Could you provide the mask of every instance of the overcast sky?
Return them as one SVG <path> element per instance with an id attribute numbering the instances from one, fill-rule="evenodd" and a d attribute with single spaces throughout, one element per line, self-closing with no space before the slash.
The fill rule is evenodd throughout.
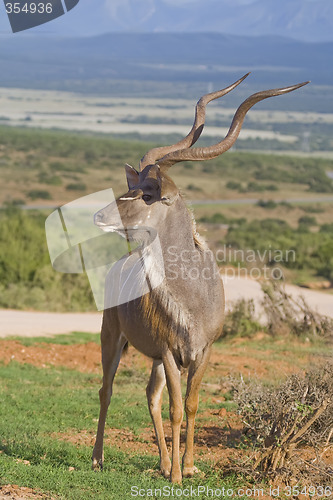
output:
<path id="1" fill-rule="evenodd" d="M 333 0 L 147 0 L 80 0 L 79 4 L 71 11 L 65 15 L 44 25 L 13 35 L 14 37 L 30 36 L 36 33 L 43 34 L 60 34 L 64 36 L 89 36 L 113 31 L 166 32 L 174 30 L 179 32 L 200 31 L 211 31 L 234 34 L 275 34 L 313 41 L 333 40 Z M 0 0 L 0 34 L 11 35 L 11 29 L 6 13 L 4 3 Z M 222 15 L 224 9 L 227 14 L 231 7 L 234 12 L 234 19 Z M 206 5 L 211 6 L 207 15 L 202 15 Z M 287 29 L 287 25 L 295 22 L 295 29 Z M 188 20 L 184 14 L 184 7 L 189 9 Z M 184 19 L 177 23 L 172 20 L 179 21 L 182 15 Z M 249 10 L 244 7 L 253 4 Z"/>

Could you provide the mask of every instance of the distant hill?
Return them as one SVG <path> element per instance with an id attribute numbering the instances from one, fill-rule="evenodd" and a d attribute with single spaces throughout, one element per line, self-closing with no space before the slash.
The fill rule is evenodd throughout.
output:
<path id="1" fill-rule="evenodd" d="M 109 32 L 179 33 L 202 32 L 251 36 L 276 35 L 311 42 L 333 41 L 333 0 L 184 0 L 82 0 L 72 11 L 52 22 L 31 31 L 52 33 L 56 35 L 82 37 L 103 34 Z M 9 32 L 9 24 L 5 15 L 0 17 L 0 30 Z M 4 9 L 3 4 L 0 9 Z"/>
<path id="2" fill-rule="evenodd" d="M 64 38 L 44 38 L 42 44 L 39 36 L 13 37 L 6 43 L 0 45 L 0 60 L 1 70 L 0 85 L 30 85 L 34 82 L 47 82 L 55 88 L 63 88 L 64 84 L 74 80 L 87 84 L 92 81 L 123 80 L 138 80 L 147 83 L 152 81 L 216 82 L 223 82 L 235 78 L 248 71 L 253 71 L 252 82 L 262 85 L 286 85 L 310 79 L 314 85 L 333 85 L 332 59 L 333 51 L 333 42 L 323 43 L 307 43 L 279 37 L 254 37 L 223 35 L 206 33 L 188 34 L 128 34 L 114 33 L 93 37 L 62 39 Z"/>

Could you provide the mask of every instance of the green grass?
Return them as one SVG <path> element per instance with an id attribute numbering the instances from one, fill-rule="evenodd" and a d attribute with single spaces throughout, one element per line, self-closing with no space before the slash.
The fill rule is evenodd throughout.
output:
<path id="1" fill-rule="evenodd" d="M 275 338 L 268 335 L 264 337 L 259 339 L 247 337 L 242 338 L 238 338 L 236 344 L 239 349 L 243 349 L 245 353 L 249 349 L 253 350 L 251 356 L 257 355 L 259 359 L 265 356 L 265 351 L 269 351 L 269 356 L 281 356 L 280 360 L 284 358 L 285 353 L 289 353 L 291 356 L 300 357 L 310 354 L 314 356 L 326 356 L 328 347 L 326 340 L 314 337 L 304 340 L 294 337 L 290 337 L 288 341 L 284 338 Z M 213 345 L 215 350 L 228 352 L 228 350 L 234 346 L 234 341 L 231 337 L 231 340 L 222 338 Z"/>
<path id="2" fill-rule="evenodd" d="M 121 500 L 131 497 L 131 487 L 136 486 L 142 489 L 171 488 L 171 484 L 160 476 L 158 456 L 151 451 L 149 442 L 142 452 L 122 450 L 108 443 L 105 447 L 104 471 L 99 473 L 91 471 L 92 446 L 72 443 L 66 436 L 76 437 L 83 430 L 90 436 L 96 433 L 99 408 L 98 393 L 101 382 L 101 376 L 58 367 L 37 368 L 28 364 L 22 364 L 12 361 L 6 366 L 0 363 L 0 484 L 14 484 L 31 488 L 64 500 L 109 499 Z M 130 430 L 137 440 L 142 442 L 141 431 L 152 426 L 146 402 L 145 389 L 148 378 L 147 368 L 137 368 L 135 364 L 129 368 L 125 365 L 119 369 L 115 380 L 114 391 L 107 419 L 106 436 L 109 428 Z M 317 357 L 327 353 L 327 346 L 322 343 L 279 342 L 266 337 L 261 339 L 228 339 L 216 344 L 214 349 L 222 355 L 232 352 L 235 356 L 247 353 L 250 362 L 255 363 L 268 358 L 272 360 L 286 360 L 291 365 L 296 364 L 301 367 L 301 362 L 310 354 Z M 204 378 L 196 430 L 199 437 L 206 427 L 228 433 L 226 423 L 214 410 L 225 408 L 229 411 L 235 410 L 235 405 L 230 394 L 223 394 L 212 385 L 221 383 L 221 372 L 215 374 L 208 370 Z M 201 486 L 212 488 L 230 488 L 235 491 L 247 482 L 242 476 L 223 478 L 223 470 L 207 459 L 200 449 L 201 460 L 197 460 L 196 464 L 205 475 L 183 480 L 182 489 Z M 73 333 L 52 338 L 15 338 L 28 347 L 42 342 L 65 345 L 100 341 L 97 334 Z M 244 448 L 247 444 L 241 440 L 229 443 L 228 447 Z M 165 396 L 162 415 L 164 419 L 168 419 L 168 404 Z M 275 371 L 265 383 L 272 384 L 277 379 Z M 216 402 L 215 397 L 225 396 L 224 402 Z M 195 498 L 208 498 L 203 492 Z M 149 493 L 139 498 L 150 498 Z"/>
<path id="3" fill-rule="evenodd" d="M 130 497 L 131 487 L 135 485 L 141 488 L 158 488 L 169 487 L 170 483 L 158 475 L 158 457 L 149 454 L 125 453 L 115 448 L 106 446 L 105 453 L 105 466 L 102 473 L 91 472 L 90 466 L 92 449 L 87 446 L 77 446 L 64 440 L 55 439 L 53 433 L 69 432 L 74 435 L 81 430 L 96 432 L 96 419 L 99 411 L 98 394 L 100 380 L 98 376 L 80 373 L 73 370 L 54 368 L 41 369 L 28 365 L 21 365 L 12 361 L 8 366 L 0 365 L 0 378 L 2 382 L 0 393 L 1 400 L 0 413 L 0 484 L 16 484 L 49 493 L 63 499 L 122 499 Z M 139 375 L 125 370 L 117 375 L 114 393 L 108 416 L 108 423 L 114 428 L 122 429 L 127 428 L 139 436 L 140 430 L 151 424 L 145 398 L 144 384 Z M 200 462 L 199 467 L 205 474 L 205 479 L 195 478 L 191 480 L 184 480 L 183 487 L 203 485 L 216 488 L 221 486 L 235 488 L 239 482 L 231 478 L 225 483 L 218 472 L 213 470 L 210 463 Z M 65 340 L 65 336 L 61 336 L 59 344 Z M 168 418 L 165 410 L 163 417 Z M 197 498 L 206 498 L 203 494 Z"/>
<path id="4" fill-rule="evenodd" d="M 69 334 L 62 334 L 53 336 L 43 337 L 28 337 L 12 336 L 10 340 L 15 340 L 19 341 L 22 345 L 26 346 L 30 346 L 42 343 L 46 343 L 62 345 L 67 345 L 84 344 L 90 342 L 95 342 L 100 344 L 100 336 L 99 334 L 84 332 L 74 332 Z"/>

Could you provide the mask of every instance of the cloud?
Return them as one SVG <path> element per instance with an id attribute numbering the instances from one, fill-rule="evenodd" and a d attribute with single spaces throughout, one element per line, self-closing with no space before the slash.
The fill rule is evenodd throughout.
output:
<path id="1" fill-rule="evenodd" d="M 140 24 L 146 21 L 154 14 L 155 10 L 155 0 L 140 0 L 140 3 L 136 0 L 105 0 L 104 6 L 114 20 L 115 20 L 120 24 L 125 27 L 134 22 Z"/>

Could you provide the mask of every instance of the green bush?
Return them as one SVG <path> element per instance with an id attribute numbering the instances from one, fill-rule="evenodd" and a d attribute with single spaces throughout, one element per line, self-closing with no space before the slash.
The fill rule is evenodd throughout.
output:
<path id="1" fill-rule="evenodd" d="M 228 219 L 221 213 L 216 213 L 211 216 L 204 216 L 199 219 L 199 222 L 209 223 L 216 224 L 226 224 L 228 223 Z"/>
<path id="2" fill-rule="evenodd" d="M 38 177 L 39 182 L 45 184 L 57 186 L 59 186 L 62 184 L 62 180 L 60 176 L 54 175 L 50 175 L 49 173 L 45 172 L 41 172 Z"/>
<path id="3" fill-rule="evenodd" d="M 301 224 L 309 226 L 315 226 L 317 225 L 317 221 L 315 217 L 311 216 L 303 216 L 298 219 L 298 223 Z"/>
<path id="4" fill-rule="evenodd" d="M 265 190 L 272 191 L 276 191 L 280 190 L 277 188 L 279 187 L 274 184 L 268 184 L 270 185 L 265 185 Z"/>
<path id="5" fill-rule="evenodd" d="M 263 185 L 256 182 L 252 181 L 247 184 L 246 192 L 261 192 L 266 190 L 266 187 Z"/>
<path id="6" fill-rule="evenodd" d="M 333 233 L 333 223 L 327 223 L 320 226 L 320 232 L 325 233 Z"/>
<path id="7" fill-rule="evenodd" d="M 229 189 L 234 190 L 238 190 L 242 188 L 242 187 L 241 183 L 234 181 L 230 181 L 226 183 L 226 188 Z"/>
<path id="8" fill-rule="evenodd" d="M 87 188 L 86 184 L 85 184 L 81 182 L 76 182 L 78 183 L 71 183 L 66 186 L 66 190 L 81 191 L 85 191 Z"/>
<path id="9" fill-rule="evenodd" d="M 271 200 L 259 200 L 256 204 L 256 205 L 266 209 L 273 209 L 277 207 L 278 205 L 275 201 Z"/>
<path id="10" fill-rule="evenodd" d="M 330 231 L 332 225 L 323 225 L 320 232 L 312 232 L 308 231 L 308 226 L 303 226 L 303 230 L 297 232 L 287 224 L 284 220 L 271 218 L 266 219 L 240 222 L 234 224 L 230 221 L 230 226 L 225 239 L 220 243 L 228 245 L 232 248 L 246 250 L 251 248 L 262 255 L 270 249 L 273 251 L 276 249 L 283 254 L 283 260 L 279 262 L 286 268 L 310 271 L 311 270 L 320 276 L 324 277 L 331 280 L 333 276 L 333 264 L 332 260 L 333 252 L 333 232 Z M 274 254 L 272 261 L 268 261 L 268 254 L 264 263 L 275 265 Z"/>
<path id="11" fill-rule="evenodd" d="M 74 311 L 95 310 L 91 289 L 87 278 L 84 274 L 64 274 L 54 271 L 51 265 L 48 253 L 44 229 L 45 219 L 40 213 L 24 212 L 14 207 L 10 207 L 0 212 L 0 307 L 20 309 L 31 308 L 41 310 L 66 311 Z"/>
<path id="12" fill-rule="evenodd" d="M 186 188 L 187 190 L 194 191 L 202 191 L 202 188 L 191 183 L 192 184 L 188 184 Z"/>
<path id="13" fill-rule="evenodd" d="M 40 199 L 47 200 L 51 200 L 52 198 L 51 194 L 48 191 L 44 190 L 35 189 L 30 191 L 27 194 L 28 197 L 33 200 Z"/>

